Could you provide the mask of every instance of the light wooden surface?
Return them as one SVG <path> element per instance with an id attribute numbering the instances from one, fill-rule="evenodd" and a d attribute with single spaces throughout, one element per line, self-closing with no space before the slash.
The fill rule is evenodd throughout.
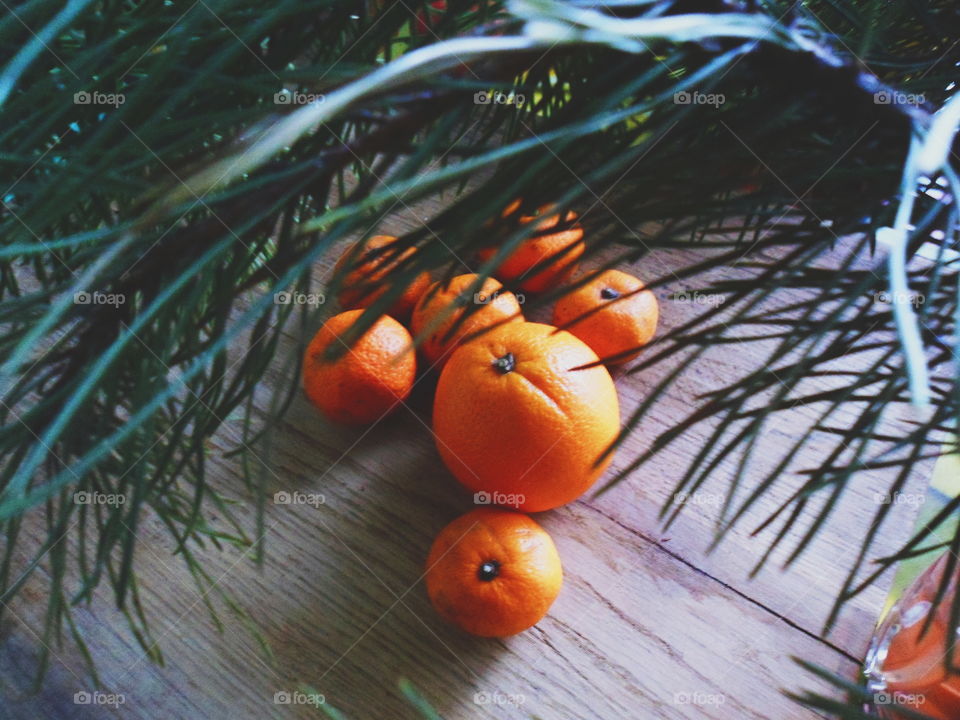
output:
<path id="1" fill-rule="evenodd" d="M 420 577 L 434 534 L 473 504 L 440 463 L 429 428 L 431 380 L 424 379 L 406 408 L 367 431 L 335 427 L 319 417 L 301 396 L 273 434 L 272 453 L 256 450 L 274 480 L 271 489 L 323 494 L 323 505 L 268 505 L 266 562 L 262 568 L 234 549 L 203 552 L 220 587 L 235 597 L 270 643 L 273 658 L 260 651 L 252 634 L 225 609 L 226 632 L 218 634 L 189 575 L 157 522 L 146 520 L 137 557 L 145 602 L 167 664 L 163 668 L 146 661 L 102 588 L 94 605 L 78 609 L 77 622 L 100 664 L 103 691 L 124 694 L 121 708 L 74 704 L 74 693 L 94 690 L 71 643 L 58 647 L 42 692 L 28 693 L 47 580 L 42 572 L 29 584 L 1 626 L 0 669 L 3 697 L 0 715 L 15 718 L 278 718 L 323 716 L 314 706 L 274 704 L 275 694 L 310 684 L 349 718 L 416 718 L 396 684 L 404 676 L 447 718 L 813 718 L 780 692 L 825 687 L 799 671 L 790 656 L 798 656 L 853 677 L 886 593 L 886 579 L 850 603 L 829 638 L 819 638 L 824 619 L 877 504 L 867 477 L 857 481 L 811 549 L 787 572 L 778 570 L 782 552 L 755 580 L 747 577 L 770 536 L 751 538 L 749 532 L 797 483 L 792 477 L 712 554 L 705 554 L 716 514 L 710 499 L 722 491 L 732 464 L 723 462 L 701 496 L 666 533 L 656 514 L 707 432 L 697 428 L 622 486 L 598 499 L 588 498 L 536 518 L 553 535 L 564 564 L 564 588 L 547 618 L 531 631 L 504 640 L 471 638 L 444 624 L 431 609 Z M 698 394 L 721 385 L 740 369 L 763 361 L 756 349 L 734 344 L 717 347 L 674 389 L 615 457 L 615 469 L 640 452 L 658 431 L 686 415 Z M 254 533 L 253 510 L 239 483 L 237 461 L 222 456 L 237 443 L 237 423 L 230 419 L 211 447 L 210 462 L 216 485 L 239 500 L 238 512 Z M 795 438 L 811 409 L 795 409 L 765 434 L 757 470 Z M 663 366 L 644 375 L 617 379 L 624 418 L 669 370 Z M 900 505 L 876 549 L 877 556 L 893 550 L 909 531 L 914 507 Z M 664 331 L 702 308 L 666 299 L 680 285 L 659 290 Z M 286 383 L 278 364 L 264 379 L 257 406 L 265 414 L 273 389 Z M 649 277 L 680 258 L 667 255 L 648 260 L 637 274 Z M 822 455 L 815 445 L 797 461 L 807 468 Z M 927 468 L 917 468 L 910 491 L 922 492 Z M 391 229 L 400 233 L 413 218 L 401 219 Z M 39 538 L 37 517 L 30 537 Z M 301 338 L 290 337 L 285 353 Z"/>

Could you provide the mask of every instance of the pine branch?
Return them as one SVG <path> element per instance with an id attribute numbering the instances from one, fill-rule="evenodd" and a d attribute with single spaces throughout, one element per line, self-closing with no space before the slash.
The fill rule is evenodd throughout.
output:
<path id="1" fill-rule="evenodd" d="M 483 276 L 536 228 L 485 223 L 518 197 L 525 213 L 547 204 L 576 209 L 587 232 L 587 261 L 603 264 L 646 259 L 657 249 L 693 249 L 698 259 L 650 278 L 648 286 L 719 295 L 725 302 L 676 327 L 648 348 L 629 372 L 668 362 L 671 371 L 625 424 L 621 443 L 711 346 L 729 342 L 764 343 L 768 361 L 709 393 L 602 489 L 608 492 L 701 422 L 718 428 L 677 481 L 676 493 L 694 491 L 728 457 L 737 464 L 717 526 L 717 543 L 777 484 L 799 479 L 799 488 L 759 527 L 777 530 L 757 569 L 782 542 L 794 541 L 790 560 L 800 557 L 857 473 L 877 467 L 891 472 L 890 493 L 902 487 L 913 464 L 933 454 L 960 414 L 957 372 L 958 275 L 955 198 L 960 194 L 951 162 L 947 105 L 960 22 L 950 3 L 925 0 L 866 14 L 853 2 L 638 2 L 603 6 L 580 2 L 450 2 L 444 14 L 424 3 L 282 2 L 267 9 L 239 0 L 221 0 L 208 15 L 153 1 L 102 12 L 39 0 L 23 10 L 55 36 L 55 54 L 35 53 L 30 35 L 11 18 L 0 19 L 0 39 L 13 59 L 0 74 L 0 165 L 11 179 L 0 214 L 0 517 L 7 537 L 0 569 L 0 601 L 10 601 L 42 561 L 54 567 L 45 634 L 69 621 L 69 610 L 107 579 L 143 647 L 157 655 L 136 601 L 135 528 L 151 513 L 166 527 L 200 587 L 210 587 L 192 548 L 226 542 L 248 547 L 255 542 L 237 524 L 211 528 L 208 515 L 230 508 L 206 479 L 205 441 L 239 412 L 238 454 L 263 438 L 252 421 L 252 394 L 276 352 L 281 328 L 296 317 L 305 328 L 311 315 L 273 302 L 273 293 L 293 287 L 308 293 L 310 265 L 342 238 L 373 235 L 392 210 L 447 192 L 455 196 L 442 213 L 400 242 L 416 251 L 385 281 L 386 291 L 354 328 L 358 335 L 425 269 L 447 277 L 482 247 L 497 245 L 501 254 L 476 266 Z M 823 409 L 770 473 L 747 475 L 748 461 L 772 418 L 799 405 Z M 861 574 L 890 506 L 879 507 L 830 618 L 880 573 Z M 927 392 L 934 405 L 903 438 L 892 436 L 876 419 Z M 49 540 L 24 562 L 19 535 L 26 514 L 46 513 Z M 73 492 L 121 492 L 135 501 L 105 512 L 73 503 Z M 793 470 L 792 462 L 815 436 L 837 448 L 816 467 Z M 50 548 L 76 522 L 80 551 L 76 569 Z M 936 518 L 880 569 L 929 545 L 945 516 Z M 523 106 L 475 103 L 473 94 L 495 88 L 529 99 Z M 281 87 L 326 98 L 303 106 L 274 101 Z M 74 104 L 73 94 L 123 94 L 122 105 Z M 124 297 L 117 305 L 75 304 L 75 292 Z M 885 236 L 908 262 L 889 267 L 878 259 Z M 262 532 L 262 482 L 249 471 L 244 489 L 256 498 Z M 677 102 L 684 92 L 724 97 L 715 105 Z M 841 427 L 833 419 L 839 409 L 857 409 L 854 427 Z M 855 375 L 835 364 L 843 357 L 866 358 Z M 555 300 L 568 287 L 529 300 L 532 309 Z M 846 383 L 812 391 L 806 383 L 818 377 Z M 912 208 L 901 202 L 926 168 Z M 273 408 L 281 413 L 297 388 L 291 386 Z M 430 29 L 421 33 L 409 12 L 419 13 Z M 663 508 L 668 524 L 685 506 Z M 903 288 L 925 299 L 915 308 Z M 806 293 L 781 302 L 783 289 Z M 827 498 L 814 515 L 812 498 Z"/>

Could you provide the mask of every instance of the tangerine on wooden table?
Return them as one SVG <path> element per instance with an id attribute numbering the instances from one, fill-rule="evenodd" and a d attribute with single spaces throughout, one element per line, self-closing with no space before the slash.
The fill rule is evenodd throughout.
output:
<path id="1" fill-rule="evenodd" d="M 375 422 L 403 402 L 409 395 L 413 385 L 416 368 L 415 356 L 410 349 L 412 339 L 408 331 L 395 319 L 386 315 L 382 316 L 339 358 L 327 359 L 327 350 L 334 342 L 344 342 L 343 336 L 364 311 L 359 309 L 336 314 L 325 322 L 309 344 L 305 353 L 302 376 L 305 393 L 312 404 L 334 421 L 355 424 Z"/>
<path id="2" fill-rule="evenodd" d="M 427 560 L 425 577 L 428 596 L 436 610 L 443 618 L 472 634 L 490 637 L 501 637 L 516 634 L 534 625 L 543 618 L 559 593 L 562 582 L 561 562 L 554 544 L 547 532 L 525 514 L 496 508 L 480 508 L 463 515 L 445 527 L 434 541 Z"/>
<path id="3" fill-rule="evenodd" d="M 429 331 L 421 346 L 424 357 L 440 370 L 452 350 L 473 334 L 485 328 L 511 319 L 522 320 L 522 312 L 516 297 L 511 292 L 501 291 L 502 285 L 496 279 L 488 277 L 476 293 L 466 294 L 479 278 L 476 274 L 463 274 L 455 277 L 445 283 L 436 283 L 424 292 L 412 313 L 411 326 L 415 336 Z M 450 331 L 469 305 L 478 305 L 477 309 L 473 310 L 452 334 Z M 445 312 L 449 313 L 444 317 L 440 316 Z"/>
<path id="4" fill-rule="evenodd" d="M 586 343 L 608 364 L 627 363 L 638 355 L 641 347 L 649 342 L 655 334 L 659 312 L 657 299 L 638 278 L 621 271 L 612 269 L 603 272 L 587 283 L 559 299 L 553 310 L 553 323 L 568 330 Z"/>
<path id="5" fill-rule="evenodd" d="M 619 405 L 611 375 L 601 364 L 585 369 L 575 369 L 599 360 L 587 345 L 569 333 L 544 324 L 513 321 L 488 332 L 454 350 L 442 372 L 435 393 L 433 420 L 437 446 L 443 461 L 460 482 L 472 491 L 489 493 L 494 503 L 513 505 L 527 511 L 543 511 L 570 502 L 585 492 L 604 471 L 612 458 L 608 455 L 600 464 L 596 462 L 616 438 L 619 428 Z"/>
<path id="6" fill-rule="evenodd" d="M 521 224 L 535 223 L 536 234 L 526 239 L 501 262 L 495 273 L 505 280 L 516 282 L 522 290 L 532 293 L 542 293 L 564 282 L 573 272 L 585 249 L 582 239 L 584 234 L 582 227 L 575 223 L 578 214 L 572 211 L 567 212 L 561 224 L 560 214 L 545 206 L 539 210 L 537 215 L 523 215 L 518 219 Z M 478 254 L 482 261 L 488 261 L 496 252 L 496 248 L 484 248 Z M 534 267 L 551 259 L 552 261 L 531 273 Z M 507 210 L 515 211 L 513 203 Z"/>
<path id="7" fill-rule="evenodd" d="M 408 248 L 402 252 L 392 253 L 389 247 L 398 240 L 395 236 L 377 235 L 369 238 L 358 251 L 359 242 L 350 247 L 335 264 L 334 273 L 341 273 L 346 270 L 348 262 L 351 268 L 343 280 L 343 287 L 338 296 L 338 300 L 343 308 L 348 310 L 368 307 L 387 291 L 387 286 L 382 284 L 397 267 L 414 253 L 414 248 Z M 415 304 L 430 283 L 429 274 L 425 272 L 418 275 L 386 311 L 390 315 L 401 321 L 407 321 Z"/>

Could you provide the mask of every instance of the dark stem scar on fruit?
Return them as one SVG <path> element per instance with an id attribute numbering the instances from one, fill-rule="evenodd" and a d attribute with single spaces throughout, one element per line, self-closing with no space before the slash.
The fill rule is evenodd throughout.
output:
<path id="1" fill-rule="evenodd" d="M 478 579 L 485 582 L 491 581 L 499 575 L 500 567 L 500 563 L 496 560 L 490 560 L 482 562 L 478 568 L 477 575 Z"/>
<path id="2" fill-rule="evenodd" d="M 506 374 L 514 370 L 516 366 L 516 361 L 514 355 L 509 352 L 493 361 L 493 366 L 500 374 Z"/>
<path id="3" fill-rule="evenodd" d="M 620 297 L 620 293 L 616 290 L 609 287 L 605 287 L 601 289 L 600 294 L 602 299 L 610 300 L 615 299 Z"/>

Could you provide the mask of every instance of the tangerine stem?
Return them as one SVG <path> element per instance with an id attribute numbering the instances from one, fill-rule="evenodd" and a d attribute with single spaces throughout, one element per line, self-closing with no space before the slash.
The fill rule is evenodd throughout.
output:
<path id="1" fill-rule="evenodd" d="M 506 374 L 514 370 L 516 366 L 516 361 L 514 355 L 509 352 L 504 355 L 496 359 L 493 363 L 495 369 L 502 374 Z"/>
<path id="2" fill-rule="evenodd" d="M 487 582 L 491 581 L 499 575 L 500 567 L 500 563 L 495 560 L 489 560 L 484 562 L 479 566 L 477 574 L 478 578 L 482 581 Z"/>

